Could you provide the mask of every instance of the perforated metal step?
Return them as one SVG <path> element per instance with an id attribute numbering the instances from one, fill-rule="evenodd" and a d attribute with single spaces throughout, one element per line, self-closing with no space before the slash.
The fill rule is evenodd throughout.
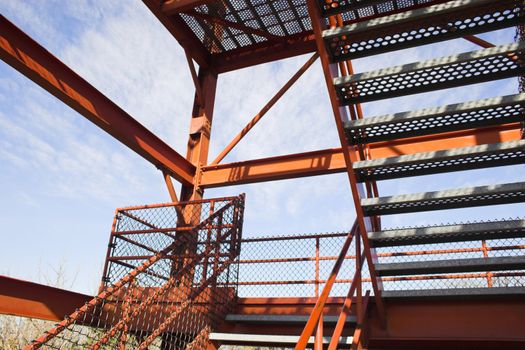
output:
<path id="1" fill-rule="evenodd" d="M 210 334 L 210 340 L 213 340 L 228 344 L 248 344 L 252 343 L 261 344 L 297 344 L 300 336 L 280 335 L 268 335 L 256 334 L 234 333 L 220 333 L 214 332 Z M 339 344 L 352 344 L 352 337 L 340 337 Z M 330 337 L 323 337 L 323 344 L 329 344 L 331 339 Z M 308 339 L 308 344 L 314 344 L 314 337 L 312 336 Z"/>
<path id="2" fill-rule="evenodd" d="M 361 202 L 365 215 L 387 215 L 391 214 L 437 210 L 480 206 L 524 202 L 525 200 L 525 182 L 495 185 L 459 189 L 401 195 L 388 197 L 370 198 L 361 199 Z"/>
<path id="3" fill-rule="evenodd" d="M 425 244 L 454 242 L 512 238 L 525 237 L 525 220 L 508 220 L 502 221 L 479 223 L 450 225 L 390 230 L 371 232 L 368 235 L 371 245 L 375 247 L 385 247 Z"/>
<path id="4" fill-rule="evenodd" d="M 341 105 L 378 100 L 460 86 L 517 76 L 525 73 L 525 42 L 495 47 L 427 61 L 420 62 L 342 77 L 335 78 L 334 83 Z"/>
<path id="5" fill-rule="evenodd" d="M 460 299 L 466 299 L 470 300 L 474 299 L 497 298 L 520 298 L 525 297 L 525 287 L 496 287 L 494 288 L 468 288 L 446 289 L 435 289 L 413 290 L 401 290 L 389 291 L 387 290 L 382 292 L 382 297 L 389 299 Z"/>
<path id="6" fill-rule="evenodd" d="M 381 180 L 415 176 L 448 172 L 477 169 L 508 165 L 525 164 L 525 140 L 453 149 L 440 151 L 420 153 L 365 161 L 361 161 L 354 163 L 354 170 L 357 176 L 358 181 Z"/>
<path id="7" fill-rule="evenodd" d="M 309 315 L 277 315 L 243 314 L 228 314 L 226 317 L 226 321 L 241 323 L 258 324 L 298 324 L 305 325 L 309 318 Z M 323 318 L 323 322 L 326 324 L 333 324 L 337 323 L 338 316 L 333 316 L 325 315 Z M 348 316 L 345 323 L 356 323 L 356 316 Z"/>
<path id="8" fill-rule="evenodd" d="M 318 0 L 320 10 L 323 17 L 332 16 L 339 13 L 343 13 L 343 19 L 346 23 L 348 21 L 357 22 L 367 18 L 384 16 L 401 11 L 407 11 L 425 6 L 441 3 L 447 0 L 361 0 Z"/>
<path id="9" fill-rule="evenodd" d="M 455 131 L 481 127 L 519 122 L 525 122 L 525 93 L 479 100 L 462 103 L 393 114 L 366 118 L 345 122 L 345 133 L 350 144 L 359 144 L 383 141 Z"/>
<path id="10" fill-rule="evenodd" d="M 436 3 L 440 3 L 447 0 L 415 0 L 411 1 L 401 0 L 318 0 L 322 15 L 325 17 L 331 16 L 342 13 L 346 14 L 342 17 L 346 20 L 356 20 L 363 17 L 374 17 L 386 13 L 405 10 L 407 11 L 415 7 L 425 6 L 429 6 Z"/>
<path id="11" fill-rule="evenodd" d="M 339 61 L 364 57 L 378 54 L 466 36 L 500 29 L 517 25 L 524 22 L 525 14 L 523 2 L 515 0 L 456 0 L 411 11 L 407 11 L 381 18 L 377 18 L 345 26 L 324 31 L 323 37 L 332 60 Z"/>
<path id="12" fill-rule="evenodd" d="M 495 271 L 508 271 L 525 269 L 525 256 L 519 256 L 515 257 L 496 257 L 484 258 L 458 259 L 427 261 L 423 261 L 399 263 L 392 263 L 384 264 L 380 263 L 375 265 L 376 271 L 379 276 L 396 276 L 405 275 L 428 274 L 453 273 L 466 272 Z"/>

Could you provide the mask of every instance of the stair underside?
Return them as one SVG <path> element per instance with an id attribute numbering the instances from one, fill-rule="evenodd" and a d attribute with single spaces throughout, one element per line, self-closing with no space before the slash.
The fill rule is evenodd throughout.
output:
<path id="1" fill-rule="evenodd" d="M 214 333 L 210 333 L 210 340 L 213 340 L 226 343 L 242 344 L 246 343 L 267 344 L 273 343 L 274 344 L 297 344 L 300 336 L 278 335 L 245 334 L 243 333 Z M 352 344 L 352 337 L 341 337 L 338 344 Z M 323 337 L 323 344 L 329 344 L 331 337 Z M 314 344 L 314 337 L 312 336 L 308 339 L 308 344 Z"/>
<path id="2" fill-rule="evenodd" d="M 358 181 L 382 180 L 448 172 L 477 169 L 508 165 L 525 164 L 525 140 L 515 141 L 488 145 L 484 145 L 433 152 L 419 153 L 395 157 L 356 162 L 353 165 Z"/>
<path id="3" fill-rule="evenodd" d="M 384 215 L 446 209 L 473 207 L 477 206 L 516 203 L 525 201 L 525 182 L 507 184 L 484 186 L 469 188 L 420 193 L 387 197 L 371 198 L 362 199 L 361 202 L 365 215 L 369 216 L 374 215 Z"/>
<path id="4" fill-rule="evenodd" d="M 434 289 L 412 290 L 396 290 L 390 291 L 388 290 L 382 291 L 382 297 L 386 299 L 433 299 L 449 299 L 460 300 L 464 299 L 469 300 L 475 299 L 498 298 L 521 298 L 525 297 L 525 287 L 494 287 L 492 288 L 468 288 L 446 289 Z"/>
<path id="5" fill-rule="evenodd" d="M 365 118 L 346 122 L 344 127 L 348 142 L 352 145 L 414 137 L 475 128 L 519 122 L 525 122 L 525 94 L 513 95 L 479 100 L 456 104 L 388 115 Z"/>
<path id="6" fill-rule="evenodd" d="M 520 43 L 495 47 L 427 61 L 392 67 L 375 71 L 335 78 L 334 83 L 341 105 L 366 102 L 397 97 L 484 82 L 517 76 L 525 73 L 525 43 Z"/>
<path id="7" fill-rule="evenodd" d="M 508 271 L 525 269 L 525 256 L 518 256 L 514 257 L 500 257 L 482 258 L 460 259 L 454 259 L 430 261 L 420 261 L 400 263 L 379 263 L 375 265 L 376 271 L 379 276 L 396 276 L 405 275 L 449 273 L 464 272 L 495 271 Z"/>
<path id="8" fill-rule="evenodd" d="M 457 0 L 410 11 L 406 11 L 385 17 L 368 20 L 324 31 L 323 36 L 330 54 L 332 61 L 338 62 L 344 60 L 360 58 L 378 54 L 467 36 L 510 27 L 517 25 L 524 22 L 525 14 L 522 4 L 515 0 Z"/>
<path id="9" fill-rule="evenodd" d="M 372 232 L 368 234 L 369 240 L 372 246 L 377 247 L 403 246 L 410 245 L 442 243 L 455 242 L 514 238 L 525 237 L 525 220 L 509 220 L 505 221 L 500 221 L 479 223 L 426 227 Z"/>

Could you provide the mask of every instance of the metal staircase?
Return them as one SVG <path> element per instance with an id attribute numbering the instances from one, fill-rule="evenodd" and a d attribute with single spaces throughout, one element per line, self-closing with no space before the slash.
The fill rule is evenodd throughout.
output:
<path id="1" fill-rule="evenodd" d="M 456 0 L 417 9 L 344 26 L 325 30 L 321 32 L 332 61 L 337 62 L 344 60 L 360 58 L 378 54 L 442 41 L 509 27 L 521 23 L 525 14 L 519 1 L 513 0 Z M 356 1 L 354 6 L 347 6 L 348 10 L 354 9 L 358 6 L 372 5 L 370 1 Z M 379 3 L 388 3 L 388 1 L 380 1 Z M 344 6 L 339 8 L 344 11 Z"/>
<path id="2" fill-rule="evenodd" d="M 381 303 L 384 298 L 463 298 L 470 295 L 485 297 L 525 295 L 525 288 L 521 285 L 495 286 L 493 278 L 500 276 L 523 276 L 525 257 L 515 246 L 505 246 L 505 239 L 525 238 L 525 223 L 523 219 L 388 230 L 381 229 L 378 217 L 384 215 L 525 202 L 525 182 L 379 197 L 375 181 L 525 163 L 525 141 L 516 137 L 489 144 L 479 141 L 466 147 L 448 146 L 445 142 L 436 151 L 414 153 L 385 158 L 370 158 L 372 144 L 381 142 L 433 137 L 440 134 L 474 134 L 503 126 L 516 129 L 525 121 L 524 94 L 519 94 L 383 116 L 363 118 L 361 103 L 451 88 L 523 75 L 525 71 L 525 42 L 498 46 L 493 46 L 471 35 L 524 24 L 524 7 L 521 1 L 451 1 L 427 5 L 417 9 L 345 25 L 345 12 L 392 5 L 395 1 L 311 1 L 308 5 L 327 86 L 342 147 L 349 150 L 345 160 L 357 214 L 357 218 L 374 288 L 377 311 L 382 312 Z M 473 42 L 482 42 L 484 49 L 441 58 L 355 74 L 350 60 L 462 37 Z M 383 282 L 452 278 L 483 278 L 487 284 L 481 288 L 477 285 L 446 288 L 386 289 Z M 489 256 L 486 240 L 497 240 L 502 243 L 492 250 L 501 252 L 498 256 Z M 469 252 L 484 253 L 477 257 L 451 258 L 449 252 Z M 464 242 L 467 248 L 451 250 L 450 243 Z M 406 251 L 406 246 L 420 245 L 421 250 L 415 254 Z M 359 331 L 353 337 L 352 349 L 360 346 Z M 358 318 L 356 331 L 367 318 Z M 296 350 L 304 350 L 305 342 L 296 346 Z M 470 246 L 471 242 L 481 242 L 480 247 Z M 363 295 L 358 293 L 353 299 L 360 300 Z M 402 261 L 390 259 L 400 256 Z"/>

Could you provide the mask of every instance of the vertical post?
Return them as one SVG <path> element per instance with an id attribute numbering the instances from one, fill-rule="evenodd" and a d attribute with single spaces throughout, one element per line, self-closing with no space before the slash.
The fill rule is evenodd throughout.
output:
<path id="1" fill-rule="evenodd" d="M 200 91 L 195 93 L 190 126 L 186 157 L 191 163 L 197 167 L 197 171 L 193 185 L 182 186 L 180 197 L 181 202 L 203 199 L 203 192 L 200 186 L 200 171 L 201 167 L 207 164 L 215 99 L 218 75 L 208 69 L 199 68 L 198 76 L 199 84 L 196 84 L 196 89 L 200 88 Z M 187 205 L 183 210 L 182 223 L 187 226 L 193 226 L 199 223 L 201 212 L 201 205 Z M 181 246 L 176 250 L 171 253 L 176 256 L 179 255 L 191 256 L 196 253 L 197 243 L 197 237 L 188 237 L 187 243 Z M 180 285 L 191 294 L 191 286 L 195 272 L 193 268 L 181 279 Z M 176 236 L 180 238 L 184 235 L 192 234 L 188 232 L 178 232 Z M 163 342 L 161 349 L 168 349 L 172 345 Z M 179 269 L 183 266 L 179 265 L 171 269 Z M 182 261 L 182 265 L 186 264 L 186 261 Z"/>
<path id="2" fill-rule="evenodd" d="M 181 201 L 200 200 L 203 196 L 203 192 L 200 186 L 200 168 L 207 164 L 210 139 L 216 91 L 217 80 L 218 78 L 217 74 L 205 69 L 199 69 L 198 75 L 200 83 L 202 99 L 204 106 L 199 102 L 199 98 L 195 95 L 188 142 L 186 158 L 198 169 L 195 179 L 195 183 L 191 186 L 183 186 L 181 193 Z"/>
<path id="3" fill-rule="evenodd" d="M 110 237 L 103 270 L 101 285 L 100 285 L 98 293 L 101 293 L 105 287 L 105 283 L 109 280 L 109 259 L 111 255 L 112 251 L 115 246 L 115 233 L 118 229 L 119 215 L 119 211 L 115 209 L 115 213 L 112 224 Z"/>
<path id="4" fill-rule="evenodd" d="M 317 299 L 319 296 L 320 271 L 320 238 L 316 236 L 316 244 L 315 267 L 315 295 Z M 323 350 L 323 316 L 321 313 L 317 326 L 314 345 L 314 350 Z"/>
<path id="5" fill-rule="evenodd" d="M 213 228 L 213 223 L 211 223 L 209 229 L 208 227 L 207 234 L 206 243 L 204 249 L 206 250 L 210 247 L 212 238 Z M 205 256 L 204 258 L 203 265 L 203 270 L 202 277 L 203 281 L 206 280 L 208 271 L 209 256 Z M 215 201 L 211 201 L 210 206 L 210 210 L 209 214 L 210 216 L 214 214 Z"/>
<path id="6" fill-rule="evenodd" d="M 215 98 L 217 81 L 217 75 L 209 70 L 203 69 L 199 69 L 199 78 L 200 84 L 203 107 L 197 93 L 195 95 L 190 128 L 186 157 L 191 163 L 197 167 L 197 173 L 195 177 L 193 185 L 187 186 L 183 186 L 181 190 L 181 201 L 186 201 L 199 200 L 203 198 L 203 191 L 200 187 L 200 171 L 201 167 L 207 164 Z M 201 214 L 201 205 L 188 205 L 184 210 L 184 222 L 191 227 L 199 223 Z M 196 243 L 197 237 L 188 237 L 188 244 L 179 251 L 173 253 L 189 256 L 193 255 L 196 250 Z M 193 278 L 193 271 L 190 271 L 187 278 L 190 282 Z M 192 234 L 187 232 L 179 232 L 180 235 Z"/>
<path id="7" fill-rule="evenodd" d="M 484 258 L 488 258 L 489 257 L 488 252 L 488 248 L 485 240 L 482 240 L 482 249 Z M 493 287 L 493 283 L 492 278 L 493 274 L 491 272 L 487 272 L 486 274 L 487 284 L 489 288 Z"/>
<path id="8" fill-rule="evenodd" d="M 357 319 L 358 321 L 363 319 L 363 311 L 362 288 L 362 279 L 361 244 L 359 234 L 355 240 L 355 253 L 356 259 L 355 257 L 356 273 L 355 278 L 357 279 L 356 290 L 356 307 Z"/>

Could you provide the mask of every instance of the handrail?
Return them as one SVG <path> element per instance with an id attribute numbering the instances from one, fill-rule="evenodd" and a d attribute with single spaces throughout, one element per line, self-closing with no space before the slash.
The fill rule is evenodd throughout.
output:
<path id="1" fill-rule="evenodd" d="M 295 350 L 304 350 L 308 344 L 308 341 L 318 323 L 323 311 L 326 301 L 335 282 L 338 273 L 344 261 L 353 239 L 357 235 L 359 238 L 358 225 L 356 220 L 351 229 L 343 246 L 340 254 L 323 289 L 304 328 L 296 345 Z"/>
<path id="2" fill-rule="evenodd" d="M 352 301 L 352 297 L 357 287 L 357 285 L 361 280 L 358 276 L 361 272 L 364 260 L 364 251 L 361 255 L 360 265 L 356 267 L 356 271 L 347 295 L 343 303 L 343 305 L 331 338 L 328 348 L 328 350 L 335 350 L 337 347 L 340 336 L 341 337 L 344 326 L 346 322 L 346 319 L 349 314 Z"/>

